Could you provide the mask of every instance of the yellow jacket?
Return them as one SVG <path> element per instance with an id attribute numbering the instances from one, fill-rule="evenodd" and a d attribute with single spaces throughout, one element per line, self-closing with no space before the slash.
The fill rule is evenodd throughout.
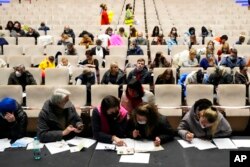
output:
<path id="1" fill-rule="evenodd" d="M 47 68 L 55 68 L 55 63 L 53 62 L 52 64 L 48 59 L 47 57 L 46 59 L 45 59 L 39 64 L 39 68 L 43 70 L 45 70 Z"/>

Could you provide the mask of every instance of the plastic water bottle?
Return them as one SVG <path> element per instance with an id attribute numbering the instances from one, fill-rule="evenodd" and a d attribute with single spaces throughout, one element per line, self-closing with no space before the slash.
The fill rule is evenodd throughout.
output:
<path id="1" fill-rule="evenodd" d="M 37 137 L 34 137 L 33 146 L 33 156 L 35 160 L 40 160 L 41 158 L 41 151 L 39 145 L 40 147 L 40 143 Z"/>

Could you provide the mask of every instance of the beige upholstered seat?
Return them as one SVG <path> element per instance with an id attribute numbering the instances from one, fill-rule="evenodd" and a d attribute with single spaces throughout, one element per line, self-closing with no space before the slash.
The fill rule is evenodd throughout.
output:
<path id="1" fill-rule="evenodd" d="M 68 85 L 69 83 L 69 72 L 67 68 L 49 68 L 45 69 L 45 85 L 52 85 L 56 86 L 57 85 Z"/>
<path id="2" fill-rule="evenodd" d="M 14 99 L 20 104 L 22 104 L 23 100 L 23 95 L 22 86 L 20 85 L 0 85 L 0 99 L 7 97 L 10 97 Z"/>
<path id="3" fill-rule="evenodd" d="M 176 82 L 176 68 L 155 68 L 153 69 L 154 83 L 155 83 L 157 79 L 157 77 L 161 74 L 167 69 L 172 69 L 174 78 L 175 78 L 175 84 Z"/>
<path id="4" fill-rule="evenodd" d="M 8 79 L 11 73 L 14 71 L 13 68 L 0 68 L 0 85 L 7 85 L 8 83 Z"/>

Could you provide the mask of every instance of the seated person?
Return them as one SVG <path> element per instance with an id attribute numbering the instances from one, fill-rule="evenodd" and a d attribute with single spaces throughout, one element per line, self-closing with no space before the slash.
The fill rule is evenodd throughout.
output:
<path id="1" fill-rule="evenodd" d="M 70 101 L 69 98 L 70 92 L 64 89 L 56 89 L 53 93 L 50 99 L 45 102 L 40 113 L 39 114 L 37 128 L 37 134 L 40 141 L 44 143 L 48 142 L 52 142 L 59 141 L 64 139 L 65 140 L 72 138 L 77 135 L 80 134 L 83 129 L 83 124 L 81 119 L 78 115 L 74 106 Z"/>
<path id="2" fill-rule="evenodd" d="M 70 42 L 67 46 L 66 51 L 65 49 L 65 54 L 68 55 L 77 55 L 77 52 L 73 44 L 71 43 Z"/>
<path id="3" fill-rule="evenodd" d="M 92 40 L 88 35 L 89 34 L 85 34 L 82 38 L 82 39 L 79 44 L 80 45 L 85 46 L 86 49 L 90 48 L 89 47 L 89 45 L 93 45 L 94 44 Z"/>
<path id="4" fill-rule="evenodd" d="M 156 106 L 148 104 L 149 103 L 144 103 L 137 107 L 132 113 L 132 115 L 128 123 L 128 135 L 133 138 L 136 139 L 144 139 L 153 140 L 156 147 L 157 146 L 158 146 L 174 139 L 174 135 L 173 130 L 167 120 L 166 116 L 159 114 Z"/>
<path id="5" fill-rule="evenodd" d="M 70 42 L 69 37 L 67 34 L 63 34 L 62 33 L 61 38 L 57 43 L 57 45 L 61 45 L 65 46 L 65 49 Z"/>
<path id="6" fill-rule="evenodd" d="M 93 58 L 93 52 L 92 54 L 91 50 L 86 50 L 85 55 L 86 55 L 86 59 L 82 61 L 79 62 L 79 65 L 81 65 L 85 67 L 91 68 L 95 68 L 97 71 L 99 68 L 99 64 L 98 60 Z"/>
<path id="7" fill-rule="evenodd" d="M 206 50 L 206 57 L 201 60 L 200 63 L 200 67 L 201 67 L 205 70 L 209 67 L 214 67 L 218 65 L 218 63 L 212 52 L 210 50 Z"/>
<path id="8" fill-rule="evenodd" d="M 0 102 L 0 139 L 4 138 L 8 138 L 11 139 L 11 143 L 15 141 L 15 140 L 26 136 L 27 120 L 27 115 L 23 110 L 20 104 L 17 103 L 16 100 L 12 99 L 13 98 L 5 97 L 7 98 L 3 98 Z"/>
<path id="9" fill-rule="evenodd" d="M 8 79 L 8 85 L 21 85 L 23 89 L 24 92 L 25 90 L 26 85 L 37 85 L 37 84 L 33 76 L 29 71 L 25 70 L 25 66 L 23 65 L 19 65 L 15 67 L 14 68 L 14 72 L 11 73 Z"/>
<path id="10" fill-rule="evenodd" d="M 103 62 L 102 63 L 102 67 L 105 67 L 105 56 L 108 55 L 109 55 L 109 51 L 103 47 L 102 46 L 102 41 L 99 39 L 97 39 L 96 42 L 96 46 L 91 49 L 92 55 L 96 55 L 98 57 L 102 58 Z"/>
<path id="11" fill-rule="evenodd" d="M 55 68 L 55 60 L 54 56 L 49 56 L 47 57 L 43 60 L 42 61 L 39 65 L 38 67 L 43 70 L 45 70 L 47 68 Z"/>
<path id="12" fill-rule="evenodd" d="M 233 48 L 232 48 L 229 56 L 223 58 L 220 63 L 221 66 L 230 67 L 231 69 L 235 67 L 245 66 L 246 64 L 246 62 L 244 58 L 238 56 L 237 53 L 237 49 Z"/>
<path id="13" fill-rule="evenodd" d="M 115 84 L 120 85 L 126 83 L 126 76 L 122 70 L 120 69 L 119 68 L 117 63 L 115 62 L 110 64 L 110 69 L 108 71 L 107 70 L 103 76 L 102 81 L 101 79 L 101 84 Z"/>
<path id="14" fill-rule="evenodd" d="M 235 84 L 243 84 L 248 85 L 250 84 L 249 79 L 250 79 L 250 75 L 248 71 L 248 68 L 245 66 L 240 66 L 238 71 L 235 72 Z"/>
<path id="15" fill-rule="evenodd" d="M 126 33 L 124 28 L 122 27 L 120 27 L 117 33 L 117 35 L 121 36 L 119 37 L 123 37 L 127 38 L 128 36 L 128 34 Z"/>
<path id="16" fill-rule="evenodd" d="M 136 79 L 142 83 L 143 84 L 148 84 L 152 82 L 151 76 L 149 72 L 148 73 L 148 69 L 145 66 L 145 60 L 142 58 L 141 58 L 137 60 L 136 68 L 130 72 L 127 79 L 129 83 L 132 79 L 136 78 L 134 79 Z"/>
<path id="17" fill-rule="evenodd" d="M 143 55 L 144 54 L 142 48 L 141 50 L 140 46 L 138 46 L 135 40 L 131 42 L 127 55 Z"/>
<path id="18" fill-rule="evenodd" d="M 123 91 L 121 99 L 121 105 L 127 110 L 129 114 L 131 114 L 133 109 L 137 107 L 142 103 L 145 102 L 149 103 L 153 105 L 155 104 L 155 98 L 152 92 L 149 91 L 143 88 L 141 83 L 137 80 L 136 79 L 132 79 L 128 84 L 126 89 L 127 90 Z"/>
<path id="19" fill-rule="evenodd" d="M 185 85 L 192 84 L 202 84 L 203 82 L 204 75 L 201 69 L 200 69 L 196 71 L 193 71 L 187 75 L 184 83 Z"/>
<path id="20" fill-rule="evenodd" d="M 235 44 L 240 45 L 242 45 L 244 43 L 245 39 L 245 35 L 243 34 L 244 33 L 240 34 L 238 42 L 237 40 Z"/>
<path id="21" fill-rule="evenodd" d="M 67 36 L 73 39 L 73 41 L 74 41 L 75 37 L 75 33 L 74 33 L 73 29 L 70 28 L 69 25 L 66 25 L 64 28 L 63 34 L 69 35 Z M 74 43 L 74 42 L 73 42 L 73 43 Z"/>
<path id="22" fill-rule="evenodd" d="M 67 68 L 69 70 L 69 74 L 71 78 L 73 71 L 73 67 L 70 63 L 66 57 L 62 57 L 61 61 L 57 66 L 57 68 Z"/>
<path id="23" fill-rule="evenodd" d="M 182 44 L 187 45 L 189 46 L 190 49 L 192 45 L 198 45 L 196 37 L 195 29 L 194 27 L 190 27 L 188 31 L 184 33 L 184 43 Z"/>
<path id="24" fill-rule="evenodd" d="M 151 64 L 151 67 L 149 68 L 158 68 L 162 67 L 160 68 L 165 67 L 171 67 L 171 63 L 167 61 L 167 60 L 164 56 L 162 52 L 157 52 L 153 61 Z"/>
<path id="25" fill-rule="evenodd" d="M 164 72 L 157 77 L 155 84 L 175 84 L 175 76 L 174 78 L 172 69 L 166 69 Z"/>
<path id="26" fill-rule="evenodd" d="M 215 45 L 224 45 L 228 39 L 228 36 L 227 35 L 223 35 L 219 37 L 215 37 L 214 41 Z"/>
<path id="27" fill-rule="evenodd" d="M 199 65 L 198 61 L 196 57 L 196 55 L 197 53 L 195 49 L 191 48 L 189 52 L 189 55 L 186 60 L 183 61 L 182 66 L 183 67 L 198 67 Z"/>
<path id="28" fill-rule="evenodd" d="M 109 41 L 110 41 L 110 46 L 119 46 L 123 45 L 123 40 L 120 36 L 116 34 L 112 34 Z"/>
<path id="29" fill-rule="evenodd" d="M 11 30 L 10 35 L 12 37 L 24 37 L 25 36 L 25 32 L 26 31 L 22 30 L 21 23 L 17 21 L 14 23 L 14 28 Z"/>
<path id="30" fill-rule="evenodd" d="M 170 54 L 174 45 L 178 45 L 177 38 L 177 37 L 174 33 L 170 33 L 170 37 L 167 41 L 168 49 L 168 53 Z"/>
<path id="31" fill-rule="evenodd" d="M 137 37 L 135 40 L 138 46 L 139 45 L 147 45 L 148 42 L 146 38 L 143 37 L 143 33 L 142 32 L 138 32 Z"/>
<path id="32" fill-rule="evenodd" d="M 37 39 L 40 35 L 37 31 L 30 27 L 29 26 L 28 31 L 26 34 L 26 37 L 34 37 L 36 41 Z"/>
<path id="33" fill-rule="evenodd" d="M 79 35 L 79 37 L 82 37 L 86 34 L 90 37 L 93 42 L 94 40 L 94 35 L 91 33 L 87 31 L 83 30 Z"/>
<path id="34" fill-rule="evenodd" d="M 230 54 L 230 49 L 229 44 L 225 42 L 226 43 L 222 44 L 221 48 L 217 51 L 218 59 L 219 62 L 222 58 L 222 55 L 226 55 Z"/>
<path id="35" fill-rule="evenodd" d="M 105 97 L 104 97 L 100 105 L 95 108 L 94 107 L 92 118 L 92 125 L 93 135 L 95 139 L 99 142 L 109 143 L 113 143 L 117 145 L 117 146 L 121 146 L 125 145 L 124 141 L 120 138 L 124 138 L 126 137 L 127 117 L 127 111 L 121 106 L 119 100 L 115 97 L 110 95 Z"/>
<path id="36" fill-rule="evenodd" d="M 135 27 L 134 26 L 130 26 L 130 38 L 133 37 L 137 37 L 137 31 Z"/>
<path id="37" fill-rule="evenodd" d="M 229 123 L 228 122 L 220 112 L 215 109 L 217 108 L 212 107 L 212 102 L 206 99 L 201 99 L 197 101 L 196 101 L 189 112 L 187 112 L 185 116 L 183 118 L 178 127 L 178 133 L 181 137 L 183 139 L 191 142 L 194 138 L 199 138 L 210 139 L 218 137 L 227 137 L 231 135 L 232 131 L 232 130 Z"/>
<path id="38" fill-rule="evenodd" d="M 151 43 L 151 45 L 166 45 L 166 40 L 165 42 L 164 35 L 163 34 L 159 34 L 156 39 L 155 37 Z"/>
<path id="39" fill-rule="evenodd" d="M 42 30 L 45 31 L 45 35 L 47 31 L 51 29 L 47 26 L 46 26 L 45 22 L 41 22 L 40 27 L 39 26 L 38 30 Z"/>

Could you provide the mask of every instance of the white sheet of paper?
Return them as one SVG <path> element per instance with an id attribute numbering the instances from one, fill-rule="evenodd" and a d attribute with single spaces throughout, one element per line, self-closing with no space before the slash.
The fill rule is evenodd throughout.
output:
<path id="1" fill-rule="evenodd" d="M 96 140 L 86 138 L 78 137 L 74 137 L 73 139 L 65 141 L 69 144 L 71 144 L 76 146 L 80 144 L 83 144 L 85 148 L 88 148 L 93 145 L 96 141 Z"/>
<path id="2" fill-rule="evenodd" d="M 199 139 L 200 138 L 194 138 L 192 141 L 192 142 L 195 146 L 197 148 L 200 150 L 203 150 L 215 148 L 217 147 L 212 143 L 211 142 L 211 141 Z"/>
<path id="3" fill-rule="evenodd" d="M 63 140 L 62 141 L 47 143 L 45 145 L 52 155 L 53 154 L 54 154 L 70 150 L 70 148 L 67 143 Z"/>
<path id="4" fill-rule="evenodd" d="M 31 143 L 29 143 L 26 149 L 28 150 L 32 150 L 34 147 L 33 146 L 33 142 Z M 42 143 L 40 143 L 39 146 L 40 149 L 44 147 L 44 144 Z"/>
<path id="5" fill-rule="evenodd" d="M 10 146 L 14 148 L 19 147 L 27 147 L 28 144 L 33 142 L 35 140 L 33 138 L 29 137 L 24 137 L 22 138 L 21 138 L 15 141 L 15 142 Z"/>
<path id="6" fill-rule="evenodd" d="M 136 153 L 132 155 L 122 155 L 119 161 L 119 162 L 126 163 L 141 163 L 148 164 L 149 162 L 150 157 L 150 153 Z"/>
<path id="7" fill-rule="evenodd" d="M 10 140 L 6 138 L 2 139 L 0 139 L 0 152 L 2 152 L 7 148 L 11 147 Z"/>
<path id="8" fill-rule="evenodd" d="M 76 152 L 80 152 L 84 147 L 84 145 L 83 144 L 79 144 L 79 145 L 72 147 L 70 147 L 70 152 L 72 153 Z"/>
<path id="9" fill-rule="evenodd" d="M 127 139 L 123 139 L 127 146 L 127 147 L 132 148 L 134 148 L 135 152 L 142 152 L 157 151 L 157 149 L 155 149 L 154 142 L 152 141 L 146 140 L 140 141 L 132 139 L 126 138 Z"/>
<path id="10" fill-rule="evenodd" d="M 115 150 L 115 145 L 114 144 L 110 144 L 98 142 L 98 143 L 95 149 L 98 150 L 104 150 L 111 149 Z"/>
<path id="11" fill-rule="evenodd" d="M 190 142 L 183 140 L 177 140 L 182 147 L 185 148 L 195 147 L 195 145 L 191 142 Z"/>
<path id="12" fill-rule="evenodd" d="M 245 147 L 249 148 L 250 146 L 250 139 L 234 139 L 232 140 L 234 144 L 238 147 Z"/>
<path id="13" fill-rule="evenodd" d="M 220 138 L 216 139 L 213 139 L 213 141 L 218 148 L 219 149 L 237 149 L 237 148 L 231 140 L 232 139 L 226 138 Z"/>

